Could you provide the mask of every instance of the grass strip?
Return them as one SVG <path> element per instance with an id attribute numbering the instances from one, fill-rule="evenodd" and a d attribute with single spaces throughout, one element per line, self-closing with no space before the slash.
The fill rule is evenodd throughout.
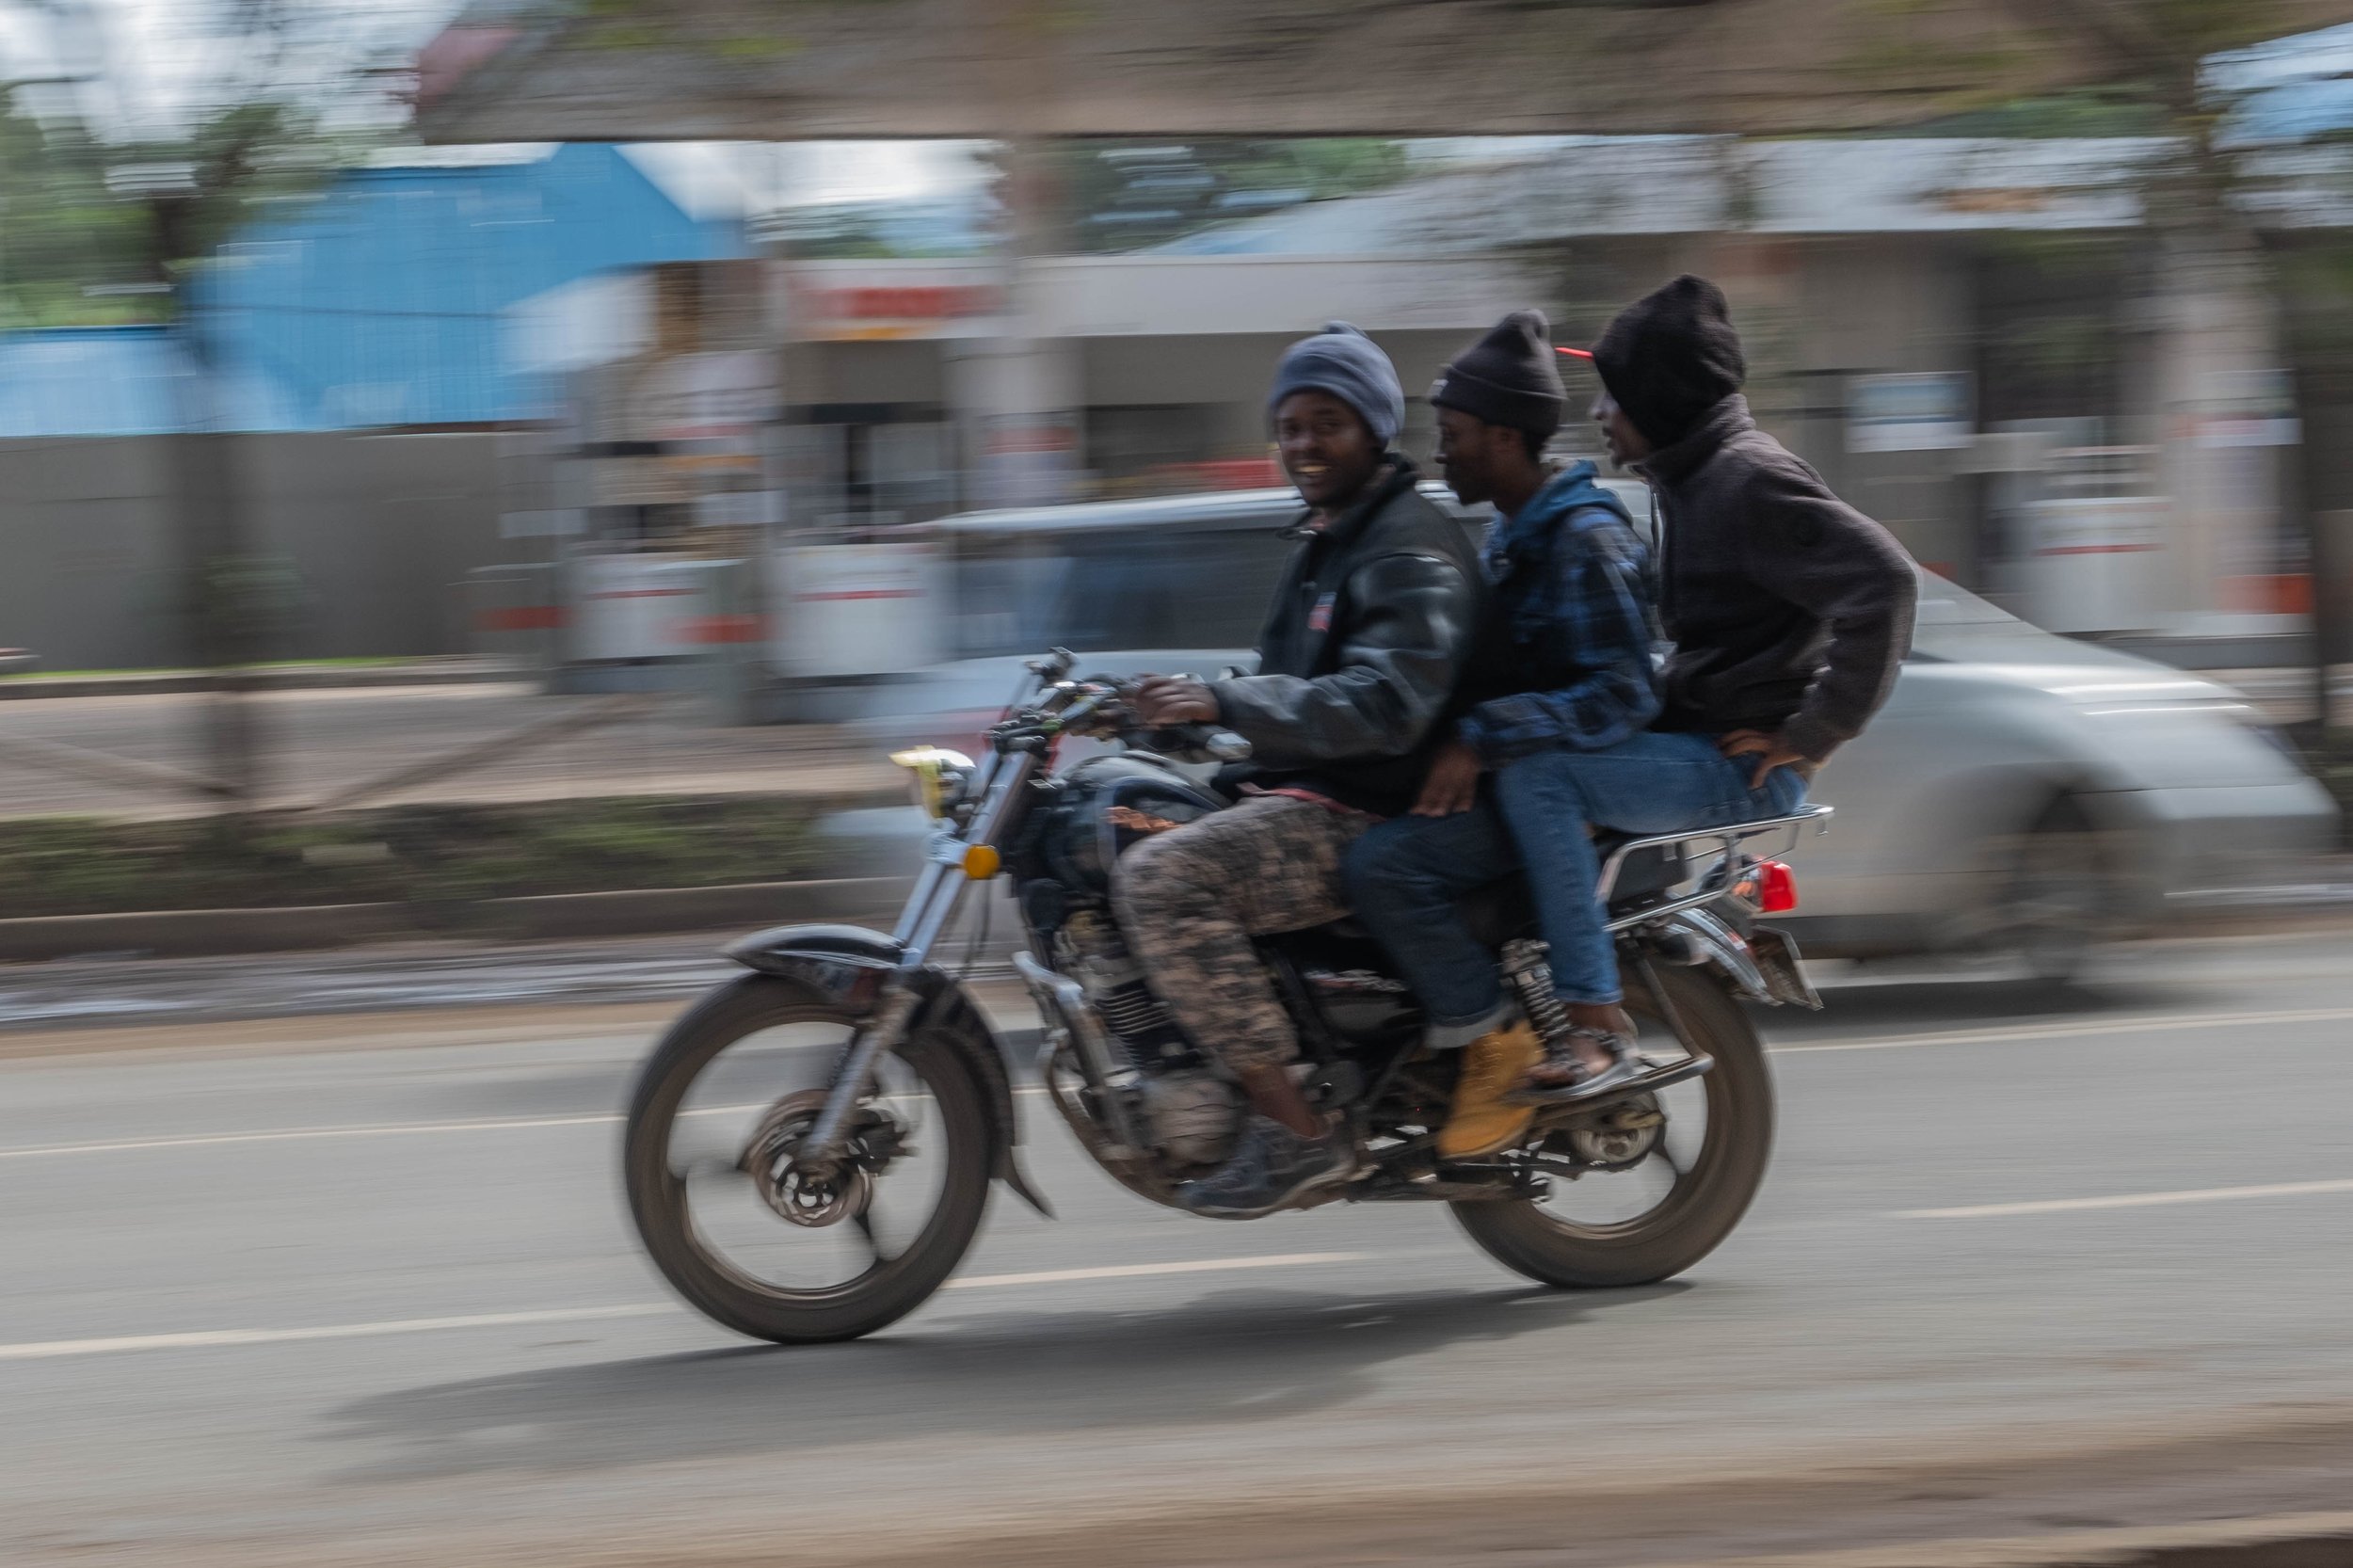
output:
<path id="1" fill-rule="evenodd" d="M 491 898 L 790 880 L 821 873 L 814 823 L 851 802 L 780 795 L 730 795 L 711 797 L 626 797 L 477 806 L 419 805 L 330 814 L 284 814 L 137 823 L 93 818 L 38 818 L 0 823 L 0 917 L 16 918 L 145 911 L 376 903 L 458 906 Z"/>

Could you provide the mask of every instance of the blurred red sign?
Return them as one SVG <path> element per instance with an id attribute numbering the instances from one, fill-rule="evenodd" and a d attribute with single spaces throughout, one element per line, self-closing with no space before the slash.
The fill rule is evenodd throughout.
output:
<path id="1" fill-rule="evenodd" d="M 819 316 L 839 321 L 936 321 L 995 314 L 1001 307 L 1003 291 L 989 285 L 907 285 L 824 289 L 812 292 L 812 302 Z"/>

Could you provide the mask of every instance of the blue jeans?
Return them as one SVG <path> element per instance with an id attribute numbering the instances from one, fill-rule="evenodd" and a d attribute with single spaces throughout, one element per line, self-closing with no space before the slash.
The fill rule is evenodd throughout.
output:
<path id="1" fill-rule="evenodd" d="M 1496 956 L 1470 936 L 1457 906 L 1463 897 L 1525 865 L 1558 995 L 1573 1003 L 1609 1004 L 1622 1000 L 1615 950 L 1596 891 L 1601 868 L 1589 829 L 1651 834 L 1721 826 L 1788 813 L 1804 803 L 1806 780 L 1791 768 L 1775 769 L 1760 790 L 1750 788 L 1755 760 L 1724 759 L 1709 736 L 1645 731 L 1600 751 L 1546 750 L 1513 760 L 1493 775 L 1473 809 L 1447 818 L 1401 817 L 1374 827 L 1354 843 L 1343 867 L 1355 917 L 1377 934 L 1424 1004 L 1433 1029 L 1460 1028 L 1493 1016 L 1503 1002 Z"/>

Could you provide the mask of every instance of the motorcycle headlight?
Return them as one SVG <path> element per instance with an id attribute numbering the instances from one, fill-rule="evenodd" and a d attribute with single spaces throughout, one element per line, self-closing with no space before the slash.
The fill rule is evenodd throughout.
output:
<path id="1" fill-rule="evenodd" d="M 974 766 L 971 759 L 952 750 L 926 745 L 891 754 L 890 760 L 912 774 L 914 801 L 933 820 L 944 820 L 961 800 L 967 781 Z"/>

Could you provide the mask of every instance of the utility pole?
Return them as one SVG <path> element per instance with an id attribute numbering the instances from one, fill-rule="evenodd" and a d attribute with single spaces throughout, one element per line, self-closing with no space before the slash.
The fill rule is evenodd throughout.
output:
<path id="1" fill-rule="evenodd" d="M 148 216 L 148 272 L 166 305 L 167 334 L 180 360 L 179 427 L 168 437 L 168 480 L 180 563 L 178 598 L 191 664 L 213 676 L 199 703 L 204 773 L 217 784 L 227 813 L 239 816 L 257 806 L 264 787 L 259 706 L 251 701 L 254 664 L 264 652 L 267 620 L 252 591 L 232 435 L 227 430 L 215 348 L 189 303 L 183 263 L 200 249 L 193 229 L 204 193 L 193 169 L 163 166 L 120 171 L 120 193 L 141 202 Z"/>

